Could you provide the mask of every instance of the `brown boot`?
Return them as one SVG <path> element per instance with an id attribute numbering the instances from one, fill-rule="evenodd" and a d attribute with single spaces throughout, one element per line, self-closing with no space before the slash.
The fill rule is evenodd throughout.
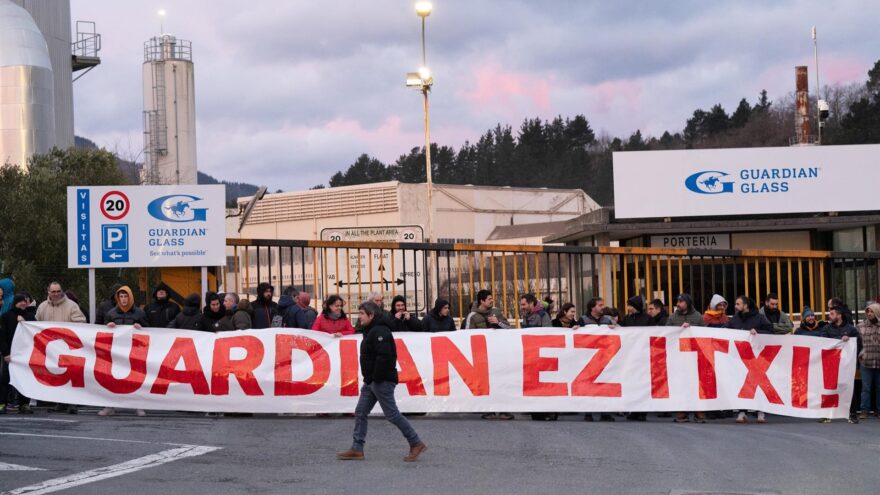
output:
<path id="1" fill-rule="evenodd" d="M 406 462 L 412 462 L 416 461 L 420 454 L 426 450 L 427 450 L 427 446 L 422 442 L 416 445 L 411 447 L 409 453 L 402 459 Z"/>
<path id="2" fill-rule="evenodd" d="M 364 453 L 361 451 L 357 451 L 350 449 L 346 451 L 338 453 L 336 456 L 337 460 L 364 460 Z"/>

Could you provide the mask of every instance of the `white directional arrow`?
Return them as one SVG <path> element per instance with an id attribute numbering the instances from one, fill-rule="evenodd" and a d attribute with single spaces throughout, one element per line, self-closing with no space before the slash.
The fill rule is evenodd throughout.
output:
<path id="1" fill-rule="evenodd" d="M 42 471 L 46 469 L 14 464 L 0 462 L 0 471 Z"/>
<path id="2" fill-rule="evenodd" d="M 122 257 L 123 256 L 116 253 L 112 253 L 108 256 L 112 259 L 115 260 Z"/>

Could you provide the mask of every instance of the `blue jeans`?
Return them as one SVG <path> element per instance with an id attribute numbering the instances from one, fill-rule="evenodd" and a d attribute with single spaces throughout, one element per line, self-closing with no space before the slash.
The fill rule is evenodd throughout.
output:
<path id="1" fill-rule="evenodd" d="M 860 372 L 862 384 L 861 393 L 861 400 L 860 411 L 871 411 L 871 397 L 872 389 L 874 389 L 880 402 L 880 368 L 868 368 L 860 365 Z"/>
<path id="2" fill-rule="evenodd" d="M 399 429 L 411 447 L 422 442 L 409 422 L 399 411 L 395 402 L 394 391 L 397 384 L 392 382 L 375 382 L 363 385 L 355 412 L 355 423 L 352 450 L 359 452 L 363 451 L 368 428 L 368 417 L 378 401 L 386 418 Z"/>

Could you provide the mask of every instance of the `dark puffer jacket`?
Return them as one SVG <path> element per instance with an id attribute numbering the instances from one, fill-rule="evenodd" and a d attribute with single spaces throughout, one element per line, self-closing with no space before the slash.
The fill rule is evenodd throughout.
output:
<path id="1" fill-rule="evenodd" d="M 203 330 L 202 313 L 200 310 L 200 297 L 196 294 L 190 294 L 185 300 L 183 309 L 175 318 L 169 326 L 171 328 L 194 330 Z"/>
<path id="2" fill-rule="evenodd" d="M 384 321 L 374 318 L 364 329 L 364 336 L 360 346 L 360 364 L 365 385 L 374 382 L 389 382 L 398 383 L 398 376 L 396 368 L 397 359 L 396 346 L 391 330 L 386 326 Z"/>
<path id="3" fill-rule="evenodd" d="M 180 307 L 166 296 L 164 300 L 159 301 L 156 295 L 158 291 L 163 290 L 170 295 L 170 288 L 161 281 L 157 286 L 152 295 L 153 302 L 146 306 L 144 310 L 147 316 L 149 327 L 160 328 L 165 328 L 171 323 L 180 311 Z"/>
<path id="4" fill-rule="evenodd" d="M 730 319 L 725 328 L 749 331 L 753 329 L 762 334 L 774 334 L 773 324 L 762 314 L 756 310 L 752 310 L 747 312 L 737 312 Z"/>

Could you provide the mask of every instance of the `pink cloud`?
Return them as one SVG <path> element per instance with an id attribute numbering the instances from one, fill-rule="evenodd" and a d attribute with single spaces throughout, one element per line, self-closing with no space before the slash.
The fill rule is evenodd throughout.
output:
<path id="1" fill-rule="evenodd" d="M 551 108 L 550 99 L 553 82 L 552 78 L 544 78 L 531 74 L 513 71 L 506 71 L 493 64 L 481 66 L 473 71 L 475 82 L 472 89 L 460 92 L 461 97 L 482 110 L 493 110 L 506 114 L 513 113 L 517 115 L 532 112 L 536 110 L 542 113 L 549 113 Z M 523 110 L 522 105 L 531 107 Z"/>

